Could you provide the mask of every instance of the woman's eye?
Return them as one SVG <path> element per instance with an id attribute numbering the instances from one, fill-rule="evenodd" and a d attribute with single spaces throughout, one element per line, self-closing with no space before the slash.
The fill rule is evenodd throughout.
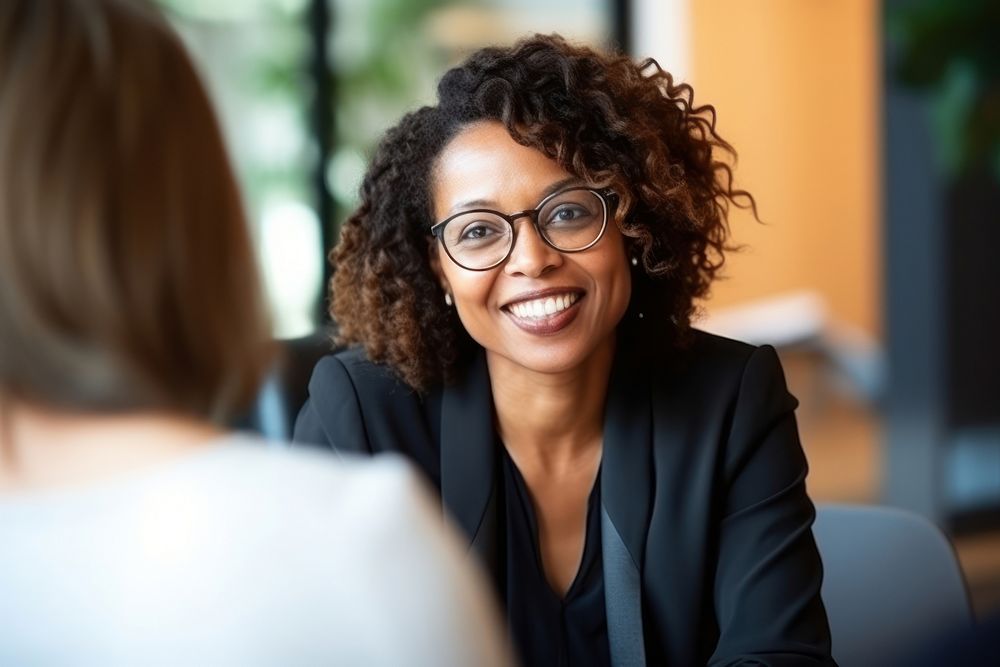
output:
<path id="1" fill-rule="evenodd" d="M 461 240 L 482 240 L 498 232 L 490 226 L 485 224 L 473 224 L 464 229 L 460 237 Z"/>
<path id="2" fill-rule="evenodd" d="M 549 217 L 547 224 L 554 224 L 562 222 L 571 222 L 590 215 L 589 211 L 582 207 L 578 206 L 570 206 L 566 205 L 556 209 Z"/>

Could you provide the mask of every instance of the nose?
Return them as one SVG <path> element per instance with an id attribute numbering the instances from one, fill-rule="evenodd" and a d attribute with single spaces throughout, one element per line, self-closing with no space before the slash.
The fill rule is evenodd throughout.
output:
<path id="1" fill-rule="evenodd" d="M 533 278 L 541 276 L 562 263 L 563 259 L 562 254 L 544 242 L 531 219 L 526 216 L 515 222 L 515 234 L 514 245 L 504 267 L 504 272 L 509 275 L 521 275 Z"/>

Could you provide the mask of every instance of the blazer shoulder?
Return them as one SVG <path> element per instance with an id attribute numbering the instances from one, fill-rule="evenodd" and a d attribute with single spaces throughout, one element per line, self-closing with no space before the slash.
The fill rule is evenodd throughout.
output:
<path id="1" fill-rule="evenodd" d="M 736 388 L 750 360 L 764 348 L 773 351 L 769 346 L 759 347 L 751 344 L 698 330 L 692 330 L 692 337 L 688 345 L 673 350 L 664 360 L 664 367 L 658 375 L 665 380 L 678 382 L 690 391 L 702 385 L 717 391 L 726 385 Z"/>
<path id="2" fill-rule="evenodd" d="M 407 455 L 429 474 L 431 481 L 436 483 L 438 466 L 437 443 L 440 436 L 440 392 L 432 392 L 424 396 L 405 383 L 391 367 L 371 361 L 361 348 L 351 348 L 324 357 L 316 364 L 309 386 L 309 397 L 296 422 L 295 439 L 302 442 L 326 445 L 338 451 L 352 451 L 372 453 L 394 451 Z"/>
<path id="3" fill-rule="evenodd" d="M 419 401 L 416 391 L 404 383 L 395 371 L 389 366 L 371 361 L 361 347 L 353 347 L 322 357 L 315 367 L 309 385 L 309 397 L 323 399 L 343 396 L 349 392 L 357 401 L 366 404 L 396 401 L 406 398 Z"/>
<path id="4" fill-rule="evenodd" d="M 737 365 L 742 366 L 760 346 L 699 330 L 695 328 L 692 332 L 692 342 L 690 349 L 696 354 L 703 358 L 714 360 L 725 365 Z"/>
<path id="5" fill-rule="evenodd" d="M 708 370 L 737 377 L 742 385 L 752 387 L 756 385 L 775 385 L 782 389 L 786 388 L 781 362 L 774 347 L 768 344 L 756 345 L 697 330 L 693 347 L 697 362 Z"/>
<path id="6" fill-rule="evenodd" d="M 722 423 L 729 423 L 736 407 L 767 397 L 771 403 L 793 408 L 797 404 L 788 392 L 780 361 L 774 348 L 768 344 L 758 346 L 695 330 L 690 345 L 672 351 L 663 361 L 663 365 L 650 371 L 653 407 L 658 413 L 674 414 L 680 419 Z"/>
<path id="7" fill-rule="evenodd" d="M 799 401 L 789 392 L 780 360 L 774 347 L 766 344 L 758 346 L 698 331 L 697 336 L 690 349 L 689 372 L 682 375 L 674 386 L 682 388 L 688 401 L 687 406 L 692 411 L 699 407 L 716 422 L 724 425 L 724 450 L 726 477 L 732 477 L 751 457 L 762 460 L 776 459 L 794 464 L 786 477 L 791 480 L 801 473 L 801 452 L 793 415 Z M 772 431 L 781 431 L 782 437 L 767 438 Z M 761 446 L 768 442 L 774 446 Z"/>

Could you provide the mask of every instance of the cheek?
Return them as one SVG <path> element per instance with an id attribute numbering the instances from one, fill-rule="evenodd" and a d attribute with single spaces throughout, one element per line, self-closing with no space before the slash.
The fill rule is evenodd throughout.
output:
<path id="1" fill-rule="evenodd" d="M 464 323 L 467 317 L 477 317 L 488 308 L 492 288 L 495 281 L 494 272 L 474 272 L 466 271 L 452 264 L 450 267 L 444 268 L 444 275 L 455 301 L 455 305 Z"/>
<path id="2" fill-rule="evenodd" d="M 632 274 L 628 266 L 626 265 L 620 268 L 618 281 L 620 294 L 625 302 L 627 303 L 631 300 L 632 286 Z"/>
<path id="3" fill-rule="evenodd" d="M 455 309 L 462 326 L 470 337 L 485 348 L 494 348 L 495 337 L 498 330 L 497 323 L 491 305 L 491 293 L 492 281 L 483 279 L 479 276 L 463 276 L 458 278 L 453 278 L 451 283 Z"/>
<path id="4" fill-rule="evenodd" d="M 627 265 L 617 266 L 611 277 L 612 283 L 611 307 L 616 323 L 622 318 L 627 310 L 631 299 L 632 289 L 632 275 Z"/>
<path id="5" fill-rule="evenodd" d="M 611 308 L 619 315 L 624 313 L 631 298 L 632 286 L 632 274 L 629 260 L 626 256 L 623 240 L 620 235 L 615 234 L 608 241 L 613 241 L 602 258 L 603 272 L 603 279 L 609 290 L 609 299 Z"/>

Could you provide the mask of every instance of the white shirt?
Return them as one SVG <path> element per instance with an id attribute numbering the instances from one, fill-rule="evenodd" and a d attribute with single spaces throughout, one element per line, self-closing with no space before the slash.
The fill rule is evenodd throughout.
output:
<path id="1" fill-rule="evenodd" d="M 185 459 L 89 487 L 12 496 L 0 500 L 0 664 L 147 665 L 162 664 L 237 665 L 509 665 L 508 653 L 482 580 L 427 498 L 415 473 L 399 459 L 337 460 L 320 453 L 265 448 L 260 441 L 236 435 Z"/>

